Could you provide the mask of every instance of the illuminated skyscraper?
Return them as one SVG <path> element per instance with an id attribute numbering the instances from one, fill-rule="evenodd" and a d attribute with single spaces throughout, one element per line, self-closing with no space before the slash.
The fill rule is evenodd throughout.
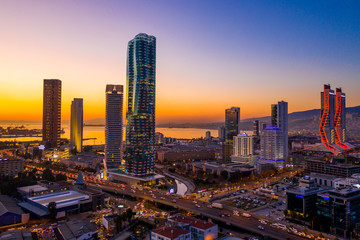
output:
<path id="1" fill-rule="evenodd" d="M 154 159 L 155 137 L 155 85 L 156 63 L 156 37 L 141 33 L 128 43 L 127 62 L 127 102 L 128 106 L 127 113 L 126 142 L 125 161 L 126 159 L 126 172 L 131 175 L 142 176 L 154 173 Z"/>
<path id="2" fill-rule="evenodd" d="M 81 152 L 82 150 L 83 129 L 83 99 L 81 98 L 74 98 L 71 105 L 71 109 L 70 130 L 70 144 L 74 147 L 77 152 Z"/>
<path id="3" fill-rule="evenodd" d="M 321 117 L 319 129 L 321 140 L 324 146 L 329 150 L 336 155 L 343 149 L 351 148 L 343 143 L 346 139 L 346 120 L 345 115 L 346 113 L 345 96 L 340 87 L 336 89 L 336 93 L 332 90 L 329 84 L 324 84 L 324 90 L 321 94 Z"/>
<path id="4" fill-rule="evenodd" d="M 236 107 L 231 107 L 233 108 L 227 109 L 225 111 L 225 142 L 223 145 L 223 160 L 226 161 L 231 161 L 231 160 L 230 156 L 233 155 L 233 137 L 238 135 L 240 132 L 240 108 Z"/>
<path id="5" fill-rule="evenodd" d="M 122 158 L 122 149 L 123 129 L 123 125 L 122 121 L 123 117 L 123 85 L 106 85 L 106 114 L 105 121 L 106 119 L 105 128 L 105 160 L 107 169 L 117 169 L 120 167 Z"/>
<path id="6" fill-rule="evenodd" d="M 272 104 L 271 107 L 271 126 L 277 126 L 278 120 L 278 104 Z"/>
<path id="7" fill-rule="evenodd" d="M 245 133 L 243 133 L 236 136 L 234 136 L 233 150 L 233 154 L 234 156 L 238 156 L 247 157 L 251 155 L 254 155 L 254 136 L 249 136 Z"/>
<path id="8" fill-rule="evenodd" d="M 61 81 L 57 79 L 44 79 L 43 104 L 43 140 L 47 148 L 55 148 L 60 146 L 61 121 Z"/>
<path id="9" fill-rule="evenodd" d="M 259 120 L 254 120 L 253 123 L 253 136 L 259 136 L 260 131 L 260 127 Z"/>

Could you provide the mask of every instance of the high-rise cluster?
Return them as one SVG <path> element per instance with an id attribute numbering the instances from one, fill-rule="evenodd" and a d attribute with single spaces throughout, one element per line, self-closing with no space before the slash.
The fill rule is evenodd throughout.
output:
<path id="1" fill-rule="evenodd" d="M 336 88 L 336 92 L 333 91 L 328 83 L 324 85 L 324 90 L 321 94 L 321 117 L 319 129 L 321 140 L 324 146 L 329 150 L 336 155 L 343 149 L 349 149 L 350 147 L 345 143 L 346 139 L 346 116 L 345 118 L 346 110 L 346 97 L 341 88 Z"/>
<path id="2" fill-rule="evenodd" d="M 126 164 L 125 169 L 128 174 L 138 176 L 148 175 L 154 173 L 155 127 L 155 85 L 156 63 L 156 37 L 142 33 L 135 36 L 135 38 L 128 43 L 127 62 L 127 116 L 126 139 L 126 145 L 125 156 Z"/>
<path id="3" fill-rule="evenodd" d="M 55 148 L 60 146 L 61 122 L 61 81 L 57 79 L 44 79 L 43 104 L 43 141 L 47 148 Z"/>

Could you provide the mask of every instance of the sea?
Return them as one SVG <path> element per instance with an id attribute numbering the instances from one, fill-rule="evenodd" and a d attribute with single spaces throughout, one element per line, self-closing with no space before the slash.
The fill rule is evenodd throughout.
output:
<path id="1" fill-rule="evenodd" d="M 209 129 L 187 128 L 156 128 L 156 132 L 160 132 L 164 134 L 165 137 L 169 137 L 181 139 L 188 139 L 205 137 L 207 131 L 211 131 L 211 136 L 218 137 L 218 131 L 215 129 Z M 105 126 L 89 126 L 85 125 L 83 131 L 84 145 L 98 145 L 105 144 Z M 42 121 L 10 121 L 0 120 L 0 126 L 4 128 L 11 127 L 18 127 L 23 126 L 27 129 L 42 129 Z M 42 137 L 16 137 L 14 138 L 0 138 L 0 141 L 40 141 Z M 61 127 L 64 132 L 61 136 L 61 138 L 70 138 L 70 128 L 69 121 L 63 121 Z M 124 140 L 125 138 L 125 127 L 123 132 Z"/>

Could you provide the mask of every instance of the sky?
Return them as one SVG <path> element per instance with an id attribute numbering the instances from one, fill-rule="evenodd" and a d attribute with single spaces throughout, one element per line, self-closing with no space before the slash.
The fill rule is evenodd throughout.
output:
<path id="1" fill-rule="evenodd" d="M 73 98 L 84 98 L 84 119 L 104 118 L 105 112 L 105 84 L 117 84 L 126 85 L 126 55 L 127 43 L 139 33 L 146 33 L 157 37 L 156 118 L 158 123 L 175 122 L 213 122 L 224 121 L 225 109 L 234 106 L 241 107 L 241 119 L 270 115 L 270 104 L 283 100 L 289 102 L 289 112 L 308 110 L 320 107 L 320 93 L 325 83 L 331 84 L 333 88 L 340 86 L 347 95 L 347 107 L 360 105 L 360 1 L 304 0 L 299 1 L 221 0 L 216 1 L 158 0 L 147 1 L 133 0 L 54 0 L 50 1 L 2 0 L 0 6 L 0 120 L 42 120 L 43 79 L 62 79 L 62 120 L 70 119 L 70 105 Z"/>

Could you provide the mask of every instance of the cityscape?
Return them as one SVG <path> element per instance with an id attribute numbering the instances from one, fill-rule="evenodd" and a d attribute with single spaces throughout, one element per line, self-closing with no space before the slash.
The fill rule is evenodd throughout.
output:
<path id="1" fill-rule="evenodd" d="M 5 1 L 0 9 L 0 22 L 4 35 L 0 66 L 1 94 L 0 136 L 0 240 L 45 239 L 66 240 L 70 239 L 149 240 L 181 240 L 360 239 L 360 97 L 359 64 L 360 2 L 354 1 L 196 1 L 55 1 Z"/>

